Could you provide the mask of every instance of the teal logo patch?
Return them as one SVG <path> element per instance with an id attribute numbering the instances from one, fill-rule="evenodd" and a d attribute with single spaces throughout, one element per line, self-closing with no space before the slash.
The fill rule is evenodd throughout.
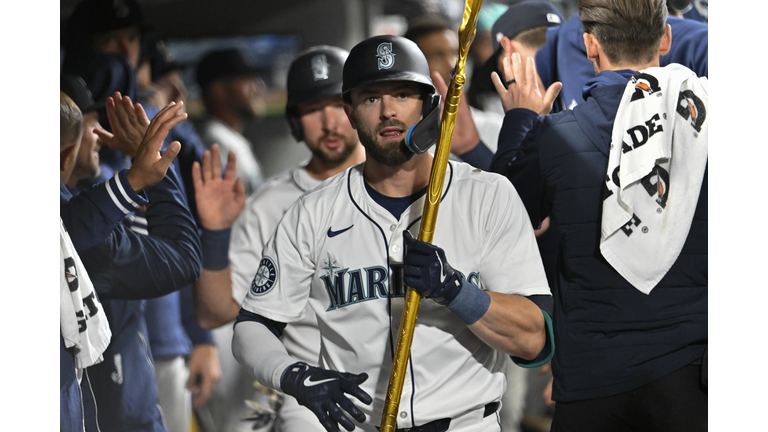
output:
<path id="1" fill-rule="evenodd" d="M 269 292 L 274 286 L 277 279 L 277 268 L 272 260 L 268 257 L 263 257 L 257 272 L 252 283 L 250 290 L 253 295 L 260 296 Z"/>

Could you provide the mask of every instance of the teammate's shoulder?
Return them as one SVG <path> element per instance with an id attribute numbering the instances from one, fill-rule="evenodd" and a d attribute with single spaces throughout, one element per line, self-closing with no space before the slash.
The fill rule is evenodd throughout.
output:
<path id="1" fill-rule="evenodd" d="M 464 162 L 450 161 L 453 169 L 453 176 L 450 187 L 454 189 L 460 199 L 468 199 L 479 200 L 483 202 L 496 200 L 502 196 L 514 196 L 518 194 L 511 182 L 505 176 L 492 172 L 484 171 Z"/>
<path id="2" fill-rule="evenodd" d="M 362 175 L 362 169 L 363 163 L 350 167 L 343 171 L 329 178 L 317 185 L 312 189 L 304 193 L 300 199 L 304 202 L 308 202 L 318 200 L 333 199 L 346 190 L 350 177 L 354 178 Z"/>
<path id="3" fill-rule="evenodd" d="M 469 181 L 470 182 L 484 182 L 490 184 L 495 184 L 507 179 L 499 174 L 482 170 L 471 165 L 465 162 L 457 161 L 450 161 L 452 171 L 452 175 L 457 182 Z"/>
<path id="4" fill-rule="evenodd" d="M 248 201 L 260 201 L 267 197 L 280 193 L 287 187 L 295 187 L 291 185 L 291 170 L 287 170 L 270 178 L 255 191 L 248 199 Z"/>

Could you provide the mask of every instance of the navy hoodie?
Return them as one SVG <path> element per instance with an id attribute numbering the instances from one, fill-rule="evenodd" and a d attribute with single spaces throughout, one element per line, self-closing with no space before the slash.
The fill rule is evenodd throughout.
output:
<path id="1" fill-rule="evenodd" d="M 612 396 L 633 390 L 686 366 L 700 361 L 707 343 L 707 175 L 706 171 L 690 232 L 680 255 L 667 274 L 649 295 L 643 294 L 624 279 L 604 260 L 599 249 L 602 190 L 607 169 L 611 133 L 616 112 L 627 82 L 634 72 L 630 70 L 606 71 L 587 83 L 583 93 L 585 102 L 570 110 L 544 117 L 525 109 L 510 110 L 506 115 L 493 170 L 508 176 L 520 195 L 535 227 L 548 215 L 558 226 L 557 280 L 553 288 L 555 342 L 553 400 L 563 402 Z"/>

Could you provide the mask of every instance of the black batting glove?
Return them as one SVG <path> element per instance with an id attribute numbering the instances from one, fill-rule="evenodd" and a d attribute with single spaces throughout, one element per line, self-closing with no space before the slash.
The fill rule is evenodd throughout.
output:
<path id="1" fill-rule="evenodd" d="M 349 431 L 353 431 L 356 427 L 343 411 L 348 413 L 356 420 L 361 423 L 365 421 L 365 414 L 357 408 L 345 393 L 352 395 L 365 404 L 371 404 L 372 398 L 358 386 L 368 379 L 367 373 L 358 374 L 344 373 L 312 366 L 302 362 L 298 362 L 289 366 L 284 372 L 280 381 L 281 387 L 284 392 L 296 398 L 300 405 L 307 407 L 316 415 L 320 422 L 328 432 L 339 432 L 338 424 L 342 426 Z"/>
<path id="2" fill-rule="evenodd" d="M 463 285 L 463 276 L 448 264 L 443 249 L 429 243 L 417 240 L 407 229 L 403 234 L 405 247 L 404 264 L 404 281 L 406 285 L 417 290 L 422 297 L 432 299 L 442 305 L 448 305 L 454 300 L 461 290 Z"/>

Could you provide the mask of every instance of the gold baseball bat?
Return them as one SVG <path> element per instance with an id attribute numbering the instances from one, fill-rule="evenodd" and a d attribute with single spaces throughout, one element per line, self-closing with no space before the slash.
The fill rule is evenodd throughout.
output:
<path id="1" fill-rule="evenodd" d="M 470 46 L 475 36 L 478 15 L 483 0 L 466 0 L 463 18 L 459 32 L 459 51 L 455 68 L 447 93 L 441 120 L 440 133 L 437 143 L 430 175 L 429 185 L 419 232 L 418 240 L 432 243 L 452 141 L 457 112 L 463 87 L 466 81 L 465 66 Z M 395 354 L 382 416 L 380 432 L 395 432 L 397 416 L 407 366 L 407 362 L 412 344 L 415 325 L 421 298 L 417 291 L 408 286 Z"/>

